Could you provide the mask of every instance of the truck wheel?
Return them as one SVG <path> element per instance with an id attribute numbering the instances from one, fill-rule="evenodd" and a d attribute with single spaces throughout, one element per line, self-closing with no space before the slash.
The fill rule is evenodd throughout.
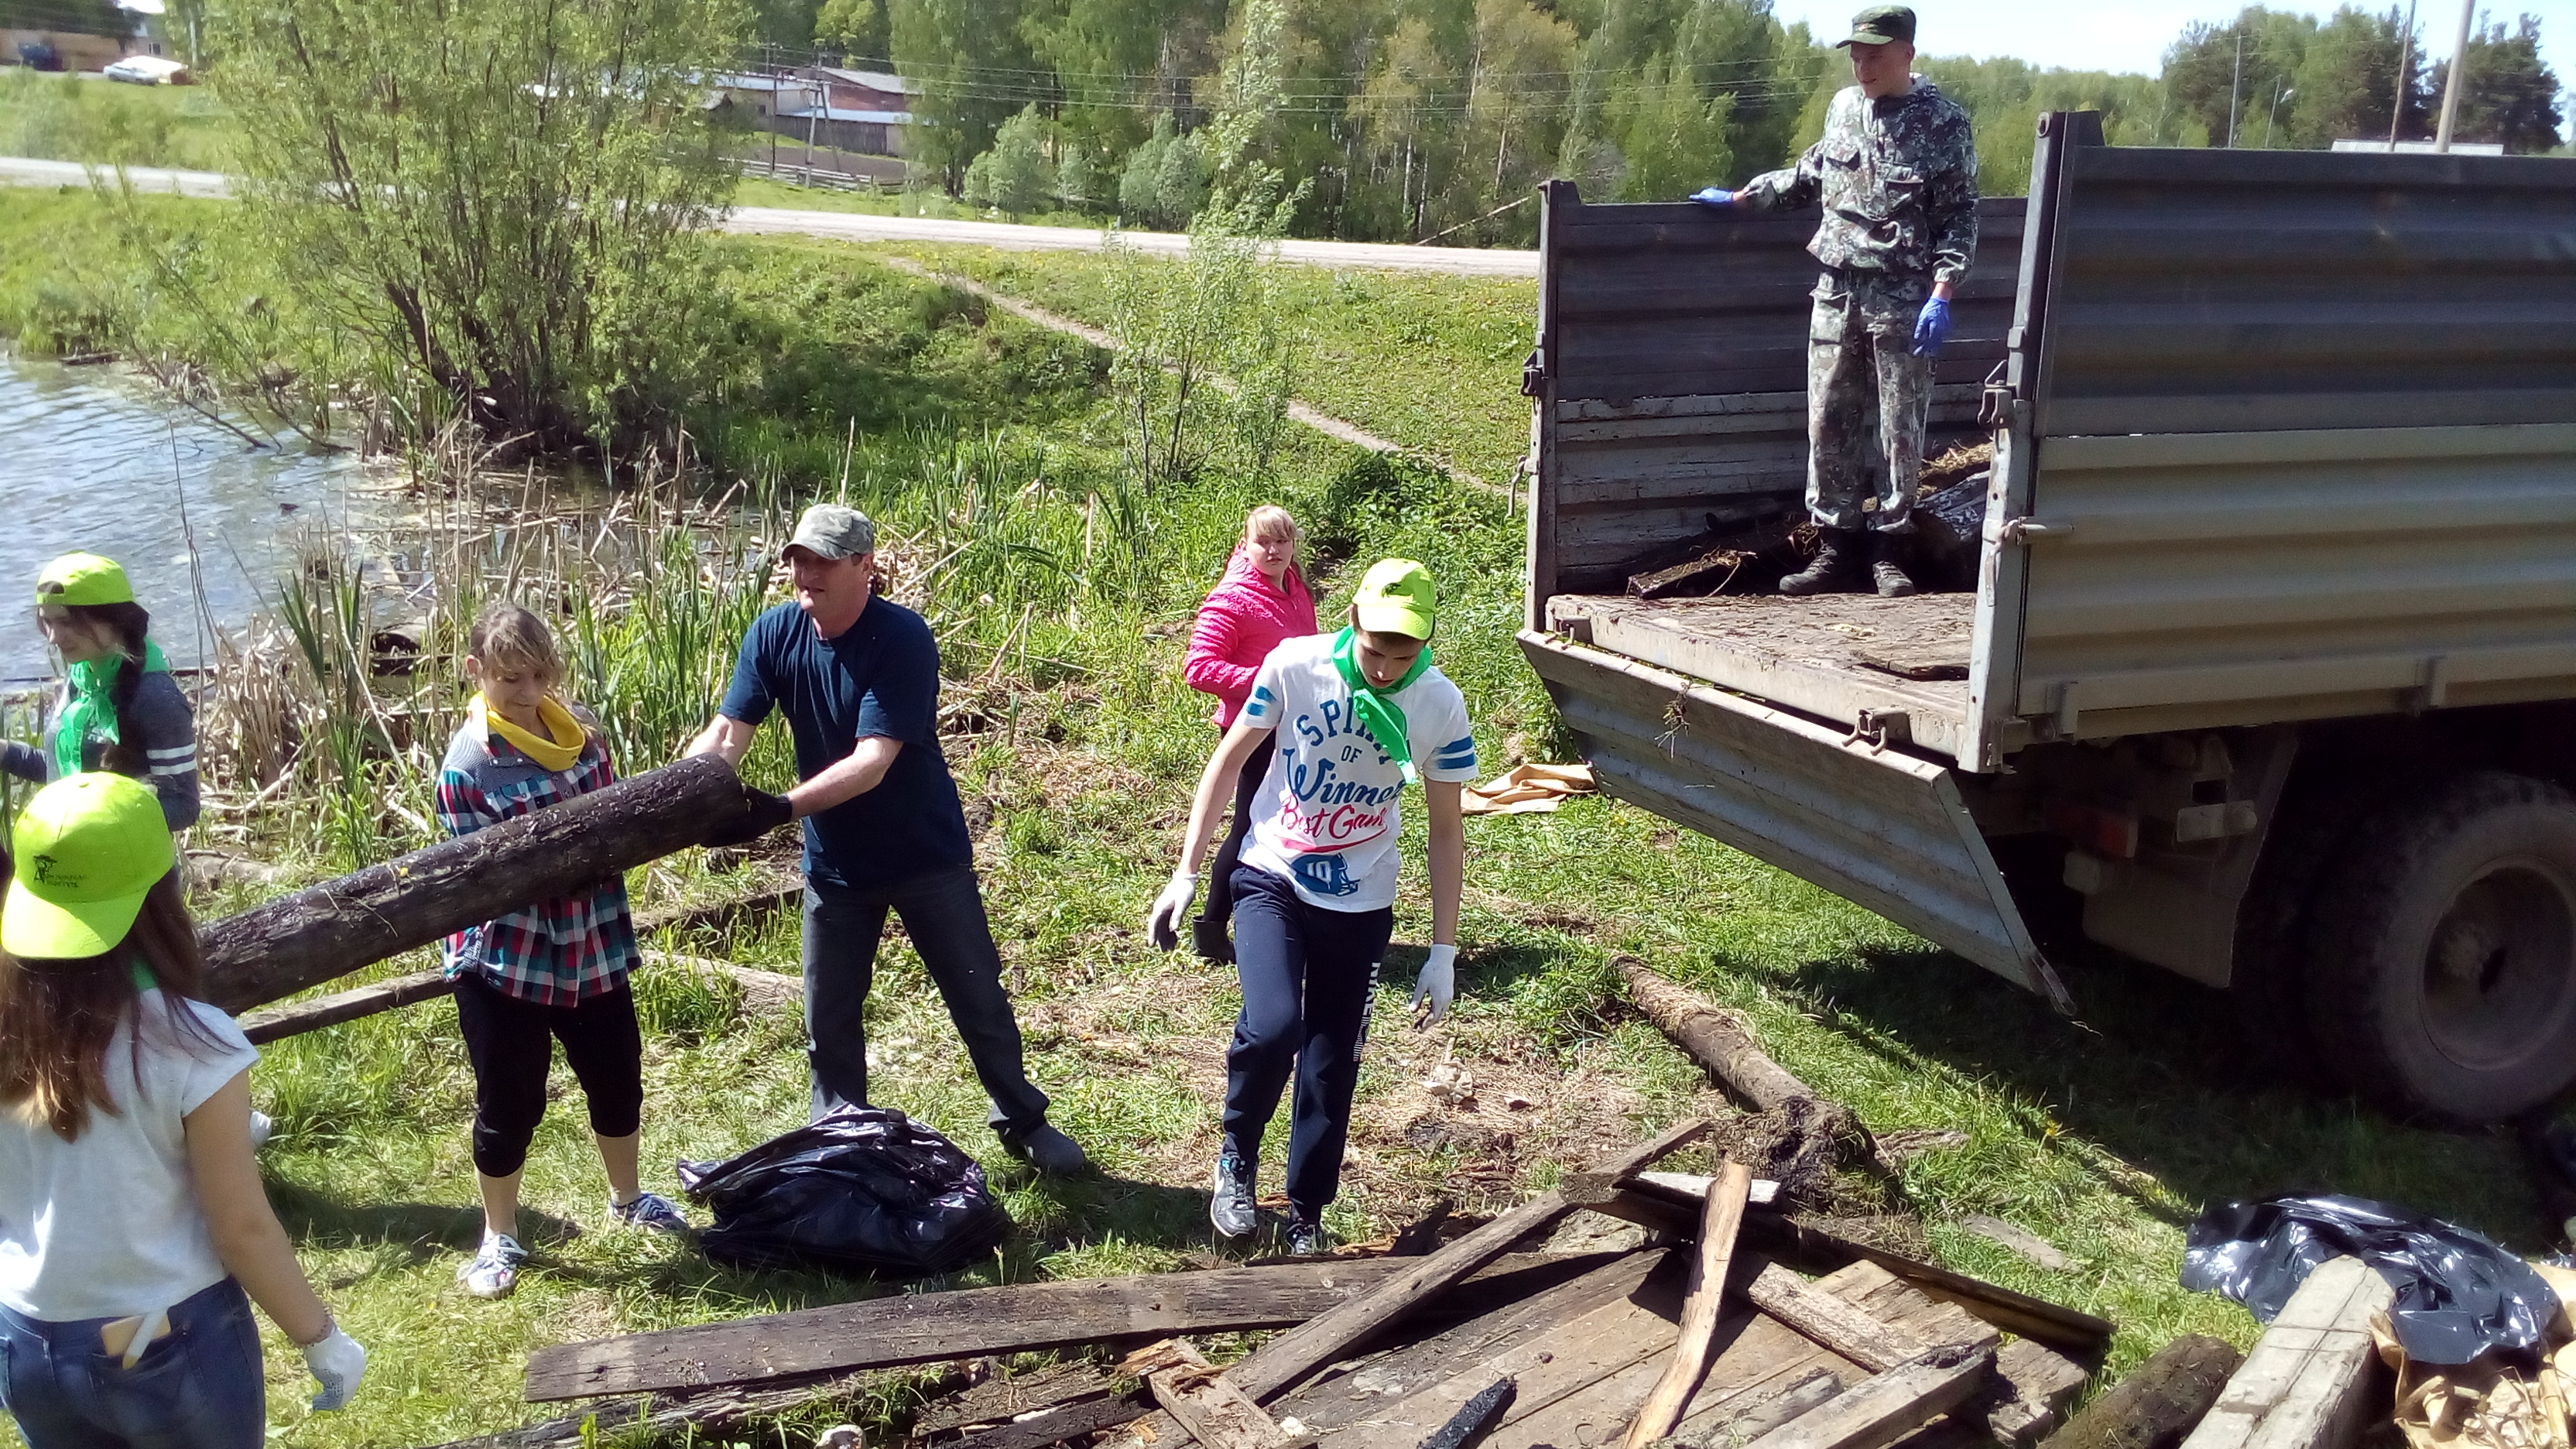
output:
<path id="1" fill-rule="evenodd" d="M 2462 774 L 2368 820 L 2328 875 L 2314 903 L 2307 969 L 2311 1018 L 2325 1062 L 2347 1086 L 2393 1110 L 2473 1124 L 2507 1117 L 2551 1098 L 2576 1075 L 2576 799 L 2554 784 L 2501 771 Z"/>
<path id="2" fill-rule="evenodd" d="M 2279 1078 L 2313 1083 L 2326 1077 L 2306 1007 L 2307 955 L 2318 890 L 2364 812 L 2350 792 L 2325 788 L 2297 775 L 2281 800 L 2239 914 L 2229 992 L 2240 1043 L 2250 1064 Z"/>

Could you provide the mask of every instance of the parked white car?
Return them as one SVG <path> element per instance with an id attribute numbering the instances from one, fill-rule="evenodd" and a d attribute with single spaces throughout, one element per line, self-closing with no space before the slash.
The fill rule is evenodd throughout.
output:
<path id="1" fill-rule="evenodd" d="M 185 65 L 168 58 L 144 55 L 127 57 L 105 67 L 101 74 L 112 80 L 145 85 L 190 84 L 193 79 Z"/>

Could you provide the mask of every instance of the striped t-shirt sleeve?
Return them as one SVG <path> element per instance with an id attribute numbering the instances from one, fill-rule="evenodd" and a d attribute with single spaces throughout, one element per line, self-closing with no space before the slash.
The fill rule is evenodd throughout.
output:
<path id="1" fill-rule="evenodd" d="M 1471 782 L 1478 773 L 1477 753 L 1462 695 L 1443 678 L 1442 683 L 1447 686 L 1435 707 L 1424 709 L 1425 718 L 1413 725 L 1418 768 L 1424 779 L 1447 782 Z M 1422 749 L 1427 743 L 1431 747 L 1426 755 Z"/>

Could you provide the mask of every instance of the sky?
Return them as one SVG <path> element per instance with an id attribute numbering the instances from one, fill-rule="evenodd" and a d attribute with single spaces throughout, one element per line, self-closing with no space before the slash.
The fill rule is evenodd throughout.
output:
<path id="1" fill-rule="evenodd" d="M 1918 48 L 1929 53 L 2020 57 L 2042 67 L 2158 73 L 2163 52 L 2190 21 L 2224 23 L 2241 8 L 2232 0 L 1934 0 L 1911 0 L 1919 16 Z M 2511 25 L 2522 12 L 2540 17 L 2544 57 L 2563 83 L 2576 82 L 2576 0 L 2480 0 L 2488 17 Z M 1774 12 L 1784 24 L 1805 20 L 1819 39 L 1839 38 L 1865 0 L 1774 0 Z M 2417 0 L 2420 41 L 2436 61 L 2448 58 L 2458 22 L 2458 0 Z M 2269 9 L 2324 15 L 2338 6 L 2313 0 L 2269 0 Z M 2363 9 L 2384 10 L 2391 0 L 2357 0 Z"/>

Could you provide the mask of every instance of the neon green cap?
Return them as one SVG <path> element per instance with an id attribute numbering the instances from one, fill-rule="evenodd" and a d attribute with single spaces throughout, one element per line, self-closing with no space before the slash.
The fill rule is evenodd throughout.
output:
<path id="1" fill-rule="evenodd" d="M 102 955 L 128 935 L 151 888 L 176 865 L 175 846 L 156 793 L 141 781 L 114 773 L 91 772 L 68 776 L 38 791 L 17 823 L 14 838 L 16 870 L 0 913 L 0 949 L 21 957 L 74 958 Z"/>
<path id="2" fill-rule="evenodd" d="M 79 606 L 135 602 L 135 596 L 123 568 L 113 561 L 95 554 L 75 553 L 56 558 L 40 575 L 36 592 L 38 605 Z"/>
<path id="3" fill-rule="evenodd" d="M 1427 641 L 1432 638 L 1436 621 L 1436 588 L 1431 574 L 1420 562 L 1404 559 L 1385 559 L 1372 566 L 1365 574 L 1354 597 L 1359 629 L 1373 633 L 1392 633 Z"/>

